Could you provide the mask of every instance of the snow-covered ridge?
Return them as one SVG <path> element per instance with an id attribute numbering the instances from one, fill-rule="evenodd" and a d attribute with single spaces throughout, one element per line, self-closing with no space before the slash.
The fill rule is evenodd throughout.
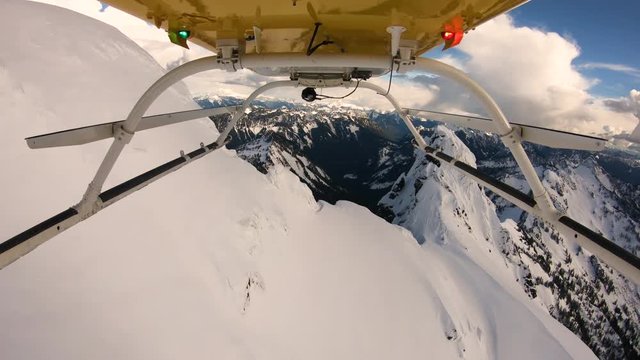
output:
<path id="1" fill-rule="evenodd" d="M 0 273 L 0 359 L 150 359 L 200 358 L 415 359 L 426 357 L 484 359 L 591 358 L 594 354 L 572 334 L 523 296 L 494 278 L 462 252 L 439 246 L 420 247 L 410 232 L 382 221 L 364 208 L 345 201 L 334 205 L 315 202 L 309 189 L 281 166 L 263 176 L 231 151 L 221 150 L 203 161 L 196 162 L 57 237 Z M 0 113 L 5 125 L 0 135 L 5 176 L 0 177 L 2 192 L 0 238 L 6 238 L 77 200 L 109 143 L 103 142 L 84 147 L 36 151 L 28 150 L 21 139 L 28 135 L 122 118 L 147 86 L 162 73 L 144 52 L 112 28 L 61 8 L 15 0 L 0 2 L 0 13 L 9 14 L 0 25 L 4 33 L 18 36 L 0 38 Z M 206 120 L 137 134 L 118 166 L 112 180 L 117 182 L 176 155 L 177 149 L 215 137 L 210 121 Z M 179 88 L 168 93 L 154 111 L 175 110 L 196 105 Z"/>
<path id="2" fill-rule="evenodd" d="M 487 193 L 496 205 L 492 205 L 482 190 L 473 182 L 447 167 L 439 168 L 437 161 L 431 162 L 420 152 L 415 152 L 406 137 L 388 136 L 389 129 L 407 130 L 393 115 L 374 112 L 358 114 L 317 104 L 302 107 L 292 103 L 264 101 L 256 105 L 246 120 L 240 123 L 231 144 L 242 157 L 264 172 L 276 164 L 285 165 L 312 189 L 316 198 L 332 202 L 347 197 L 385 218 L 412 231 L 415 237 L 429 246 L 429 241 L 472 250 L 481 259 L 489 255 L 490 263 L 504 263 L 509 272 L 506 281 L 516 283 L 521 290 L 576 333 L 602 358 L 632 358 L 640 353 L 640 317 L 636 310 L 640 304 L 640 297 L 635 286 L 545 224 L 523 213 L 500 197 Z M 633 252 L 638 252 L 640 245 L 637 219 L 640 213 L 636 199 L 640 194 L 640 159 L 632 153 L 611 149 L 598 153 L 553 149 L 527 144 L 528 150 L 557 207 Z M 457 129 L 454 133 L 446 128 L 415 119 L 432 145 L 476 165 L 486 172 L 525 192 L 529 187 L 508 151 L 497 137 L 466 129 Z M 360 135 L 356 140 L 347 129 L 353 125 L 359 128 Z M 369 149 L 359 157 L 360 147 Z M 213 101 L 239 101 L 227 98 Z M 346 166 L 336 167 L 336 161 Z"/>

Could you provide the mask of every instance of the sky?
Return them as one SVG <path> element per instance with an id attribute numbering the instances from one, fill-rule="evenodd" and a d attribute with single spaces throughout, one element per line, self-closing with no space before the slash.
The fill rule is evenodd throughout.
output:
<path id="1" fill-rule="evenodd" d="M 581 55 L 574 63 L 586 74 L 602 80 L 592 88 L 592 92 L 604 96 L 622 96 L 627 94 L 630 88 L 640 86 L 640 37 L 636 36 L 640 31 L 640 24 L 637 16 L 640 12 L 640 1 L 628 0 L 579 0 L 533 0 L 510 13 L 520 25 L 552 30 L 572 39 L 580 46 Z"/>
<path id="2" fill-rule="evenodd" d="M 435 49 L 426 54 L 460 68 L 469 74 L 491 93 L 511 121 L 584 133 L 609 134 L 633 131 L 640 117 L 640 37 L 636 36 L 640 27 L 634 14 L 640 13 L 640 2 L 627 0 L 600 1 L 592 0 L 533 0 L 509 13 L 484 24 L 468 34 L 457 48 L 445 52 Z M 170 43 L 165 32 L 113 8 L 103 6 L 96 0 L 38 0 L 71 9 L 113 25 L 145 49 L 166 69 L 193 59 L 211 54 L 207 51 L 194 45 L 187 51 Z M 421 75 L 407 75 L 394 78 L 392 93 L 405 106 L 435 110 L 486 115 L 481 107 L 462 89 L 444 79 Z M 185 80 L 193 95 L 221 95 L 245 97 L 256 87 L 272 80 L 247 71 L 233 73 L 214 71 Z M 385 99 L 367 92 L 359 91 L 342 103 L 391 110 Z M 299 100 L 298 90 L 287 90 L 266 95 Z M 388 79 L 380 78 L 369 80 L 385 87 Z M 325 90 L 334 95 L 341 95 L 345 89 Z"/>

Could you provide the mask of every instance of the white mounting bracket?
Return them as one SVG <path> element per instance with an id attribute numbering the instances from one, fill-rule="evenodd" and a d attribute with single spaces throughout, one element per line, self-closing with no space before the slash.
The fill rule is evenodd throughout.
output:
<path id="1" fill-rule="evenodd" d="M 397 58 L 395 62 L 399 64 L 400 66 L 398 70 L 400 72 L 405 72 L 410 69 L 406 67 L 415 65 L 416 61 L 416 57 L 415 55 L 417 47 L 417 40 L 411 40 L 401 39 L 399 46 L 399 58 Z"/>
<path id="2" fill-rule="evenodd" d="M 393 25 L 395 26 L 390 26 L 386 28 L 386 31 L 391 34 L 391 48 L 390 53 L 392 57 L 395 57 L 398 53 L 400 46 L 401 34 L 406 31 L 405 27 L 401 26 Z"/>
<path id="3" fill-rule="evenodd" d="M 335 87 L 346 86 L 345 81 L 341 78 L 309 78 L 300 77 L 297 81 L 299 86 L 319 88 Z"/>
<path id="4" fill-rule="evenodd" d="M 522 128 L 516 125 L 511 125 L 511 131 L 504 135 L 499 136 L 503 142 L 506 146 L 509 146 L 508 141 L 512 144 L 514 144 L 521 141 L 522 139 L 521 135 L 522 131 Z"/>
<path id="5" fill-rule="evenodd" d="M 236 71 L 235 65 L 239 60 L 239 43 L 237 39 L 218 39 L 216 44 L 217 46 L 217 62 L 222 65 L 229 71 Z"/>
<path id="6" fill-rule="evenodd" d="M 261 28 L 257 26 L 253 26 L 254 40 L 255 52 L 260 55 L 262 48 L 261 50 L 262 38 L 262 30 Z"/>

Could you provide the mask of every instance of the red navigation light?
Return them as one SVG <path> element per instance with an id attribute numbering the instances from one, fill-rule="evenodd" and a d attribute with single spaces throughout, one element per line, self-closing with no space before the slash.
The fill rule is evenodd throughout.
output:
<path id="1" fill-rule="evenodd" d="M 444 41 L 444 46 L 443 50 L 453 47 L 457 45 L 461 42 L 464 35 L 464 19 L 460 16 L 456 16 L 447 23 L 443 24 L 443 31 L 441 32 L 441 36 Z"/>
<path id="2" fill-rule="evenodd" d="M 452 32 L 448 31 L 445 31 L 441 33 L 442 38 L 446 41 L 452 40 L 455 36 L 456 35 Z"/>

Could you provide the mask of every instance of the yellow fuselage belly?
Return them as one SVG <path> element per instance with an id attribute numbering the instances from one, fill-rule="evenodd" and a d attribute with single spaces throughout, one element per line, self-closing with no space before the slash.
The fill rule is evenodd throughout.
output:
<path id="1" fill-rule="evenodd" d="M 213 51 L 219 46 L 218 40 L 237 40 L 243 52 L 249 53 L 256 52 L 255 30 L 260 32 L 259 52 L 263 53 L 306 52 L 316 24 L 321 22 L 314 44 L 327 40 L 333 43 L 317 48 L 320 53 L 388 54 L 390 47 L 390 36 L 387 32 L 388 26 L 401 26 L 407 29 L 402 34 L 402 40 L 415 41 L 418 55 L 442 43 L 441 35 L 446 25 L 457 19 L 461 20 L 463 31 L 467 31 L 486 21 L 523 3 L 528 0 L 390 0 L 386 1 L 356 0 L 315 0 L 311 1 L 293 0 L 262 1 L 247 0 L 102 0 L 108 4 L 168 30 L 187 29 L 190 33 L 190 40 Z"/>

